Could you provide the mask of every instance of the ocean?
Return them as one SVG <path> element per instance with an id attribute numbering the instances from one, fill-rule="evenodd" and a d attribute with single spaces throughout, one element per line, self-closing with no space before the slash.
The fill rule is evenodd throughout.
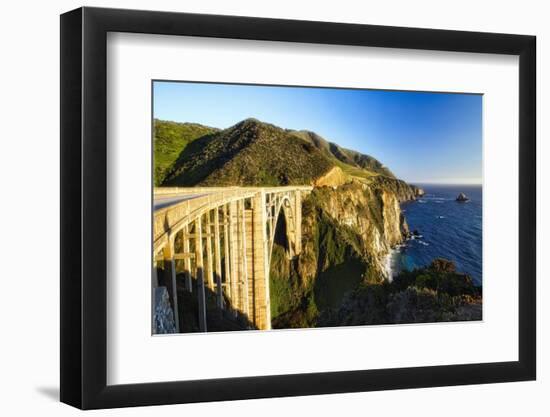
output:
<path id="1" fill-rule="evenodd" d="M 418 185 L 425 190 L 425 195 L 415 201 L 403 203 L 401 207 L 403 211 L 411 232 L 417 231 L 418 235 L 413 237 L 394 249 L 388 260 L 389 275 L 396 275 L 400 270 L 417 268 L 430 264 L 434 258 L 444 258 L 453 261 L 456 265 L 457 271 L 469 274 L 477 285 L 482 285 L 482 187 L 470 185 Z M 471 200 L 462 203 L 455 201 L 457 195 L 462 192 Z"/>

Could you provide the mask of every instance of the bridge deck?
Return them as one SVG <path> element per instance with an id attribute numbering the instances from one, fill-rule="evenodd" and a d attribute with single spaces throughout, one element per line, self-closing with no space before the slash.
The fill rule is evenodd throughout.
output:
<path id="1" fill-rule="evenodd" d="M 200 194 L 199 193 L 195 194 L 173 195 L 163 196 L 164 195 L 155 196 L 153 203 L 153 208 L 155 212 L 161 209 L 171 206 L 187 200 L 204 196 L 206 194 Z"/>

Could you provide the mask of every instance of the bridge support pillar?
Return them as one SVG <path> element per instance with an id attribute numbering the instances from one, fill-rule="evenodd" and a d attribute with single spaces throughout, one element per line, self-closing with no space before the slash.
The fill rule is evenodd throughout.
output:
<path id="1" fill-rule="evenodd" d="M 222 276 L 221 255 L 220 233 L 219 216 L 219 209 L 217 206 L 214 211 L 214 274 L 216 289 L 217 306 L 221 309 L 224 307 L 223 302 Z"/>
<path id="2" fill-rule="evenodd" d="M 302 212 L 301 190 L 297 190 L 293 192 L 295 197 L 294 200 L 294 205 L 295 203 L 294 212 L 295 225 L 294 236 L 295 241 L 294 244 L 294 254 L 295 256 L 300 254 L 302 250 L 302 238 L 301 234 Z"/>
<path id="3" fill-rule="evenodd" d="M 192 288 L 191 265 L 191 258 L 187 257 L 183 262 L 184 266 L 184 279 L 185 287 L 187 291 L 192 292 Z M 183 253 L 190 253 L 189 232 L 189 225 L 185 225 L 183 229 Z"/>
<path id="4" fill-rule="evenodd" d="M 226 203 L 223 207 L 223 230 L 224 252 L 224 260 L 225 282 L 225 288 L 227 296 L 230 300 L 232 296 L 231 291 L 232 273 L 231 269 L 230 256 L 230 229 L 229 227 L 230 221 L 228 205 Z"/>
<path id="5" fill-rule="evenodd" d="M 242 301 L 242 311 L 247 317 L 251 318 L 249 307 L 249 272 L 249 266 L 248 247 L 249 245 L 247 233 L 247 229 L 248 225 L 245 206 L 245 200 L 238 201 L 240 224 L 240 258 L 239 260 L 241 272 L 239 279 L 240 287 L 240 297 Z"/>
<path id="6" fill-rule="evenodd" d="M 203 244 L 202 237 L 202 215 L 195 222 L 195 249 L 196 267 L 197 283 L 198 303 L 199 309 L 198 313 L 199 329 L 202 333 L 207 331 L 206 312 L 205 287 L 204 278 Z"/>
<path id="7" fill-rule="evenodd" d="M 236 201 L 231 201 L 229 204 L 229 248 L 230 252 L 229 256 L 230 264 L 230 295 L 232 308 L 235 312 L 239 309 L 238 288 L 238 244 L 237 221 L 238 217 L 237 212 L 237 205 Z"/>
<path id="8" fill-rule="evenodd" d="M 266 227 L 266 193 L 261 189 L 253 199 L 252 204 L 253 211 L 252 215 L 253 275 L 253 321 L 258 329 L 267 330 L 271 329 L 271 319 L 269 289 L 269 271 L 268 242 Z"/>
<path id="9" fill-rule="evenodd" d="M 178 303 L 177 290 L 176 269 L 174 255 L 174 238 L 170 236 L 169 242 L 164 249 L 164 274 L 168 273 L 170 278 L 171 284 L 171 289 L 173 305 L 173 311 L 175 322 L 176 331 L 179 332 L 179 316 Z"/>
<path id="10" fill-rule="evenodd" d="M 205 236 L 206 240 L 206 257 L 207 263 L 206 267 L 207 285 L 210 290 L 214 291 L 214 281 L 213 264 L 212 241 L 212 234 L 211 213 L 209 210 L 206 214 L 206 232 Z"/>

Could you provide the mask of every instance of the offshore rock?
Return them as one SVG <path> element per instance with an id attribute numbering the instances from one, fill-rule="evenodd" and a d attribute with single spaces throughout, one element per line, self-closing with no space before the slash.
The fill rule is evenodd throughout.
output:
<path id="1" fill-rule="evenodd" d="M 176 330 L 173 311 L 169 301 L 169 295 L 166 287 L 162 286 L 154 289 L 154 303 L 153 326 L 153 334 L 163 334 L 176 333 Z"/>
<path id="2" fill-rule="evenodd" d="M 464 202 L 469 201 L 469 199 L 465 194 L 461 192 L 457 197 L 456 200 L 458 202 Z"/>

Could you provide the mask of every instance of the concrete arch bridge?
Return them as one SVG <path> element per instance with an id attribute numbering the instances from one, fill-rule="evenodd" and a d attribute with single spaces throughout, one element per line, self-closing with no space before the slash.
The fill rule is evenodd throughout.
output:
<path id="1" fill-rule="evenodd" d="M 301 205 L 303 195 L 311 191 L 311 186 L 288 186 L 284 187 L 194 187 L 190 188 L 170 187 L 154 188 L 153 248 L 153 270 L 152 279 L 154 288 L 159 285 L 159 269 L 163 271 L 164 282 L 168 289 L 174 313 L 178 311 L 178 282 L 183 276 L 183 288 L 197 297 L 199 330 L 207 332 L 206 290 L 215 293 L 216 305 L 219 310 L 226 310 L 246 317 L 253 328 L 271 329 L 269 282 L 270 259 L 279 216 L 284 216 L 289 258 L 301 253 Z M 175 313 L 176 331 L 180 331 L 179 314 Z"/>

